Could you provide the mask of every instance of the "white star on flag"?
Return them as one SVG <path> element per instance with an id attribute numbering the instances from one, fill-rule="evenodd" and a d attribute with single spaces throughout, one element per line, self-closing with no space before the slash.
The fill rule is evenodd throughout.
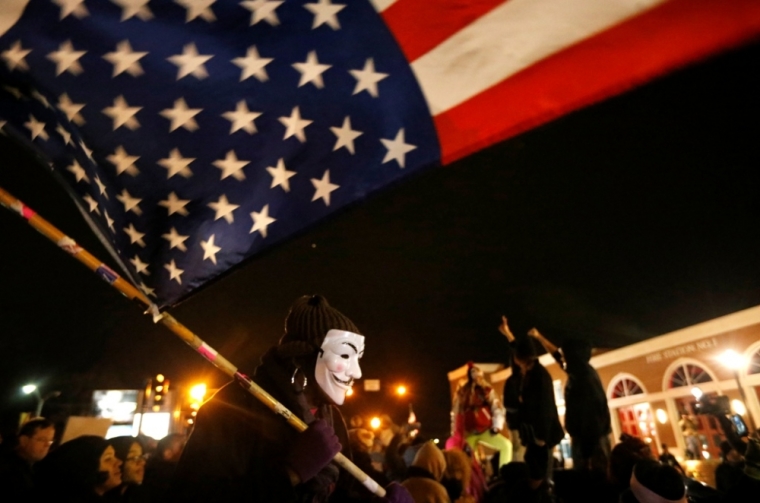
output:
<path id="1" fill-rule="evenodd" d="M 75 18 L 81 19 L 89 15 L 89 12 L 84 4 L 85 0 L 52 0 L 54 4 L 58 5 L 61 9 L 60 16 L 60 21 L 70 15 L 74 15 Z"/>
<path id="2" fill-rule="evenodd" d="M 44 108 L 52 108 L 49 102 L 45 96 L 41 94 L 38 90 L 35 89 L 31 91 L 31 95 L 41 103 L 46 107 Z"/>
<path id="3" fill-rule="evenodd" d="M 308 10 L 314 14 L 314 19 L 312 29 L 315 29 L 323 24 L 326 24 L 334 30 L 340 29 L 340 26 L 337 17 L 337 13 L 344 9 L 347 5 L 343 4 L 332 4 L 330 0 L 318 0 L 318 3 L 310 3 L 304 4 L 304 8 Z"/>
<path id="4" fill-rule="evenodd" d="M 272 26 L 276 26 L 279 25 L 279 20 L 275 10 L 284 2 L 279 0 L 245 0 L 239 4 L 252 12 L 250 24 L 252 26 L 263 20 L 264 20 Z"/>
<path id="5" fill-rule="evenodd" d="M 107 201 L 109 198 L 107 192 L 107 188 L 105 184 L 102 182 L 98 176 L 94 176 L 94 181 L 98 187 L 100 193 Z"/>
<path id="6" fill-rule="evenodd" d="M 415 145 L 405 143 L 404 134 L 404 128 L 401 128 L 393 140 L 383 139 L 380 140 L 388 151 L 387 152 L 382 162 L 384 164 L 394 159 L 402 169 L 405 165 L 405 154 L 417 148 Z"/>
<path id="7" fill-rule="evenodd" d="M 255 211 L 250 214 L 254 222 L 252 227 L 249 233 L 259 232 L 263 238 L 267 238 L 267 232 L 268 226 L 276 221 L 276 219 L 269 216 L 269 205 L 267 204 L 262 208 L 261 212 L 255 212 Z"/>
<path id="8" fill-rule="evenodd" d="M 139 60 L 148 54 L 148 52 L 134 52 L 128 40 L 125 40 L 118 43 L 115 52 L 110 52 L 104 55 L 103 59 L 114 65 L 112 76 L 113 78 L 125 71 L 134 77 L 141 76 L 144 72 L 139 62 Z"/>
<path id="9" fill-rule="evenodd" d="M 56 128 L 56 132 L 58 132 L 62 137 L 64 141 L 64 144 L 67 145 L 72 144 L 71 137 L 71 133 L 70 133 L 60 124 L 58 124 Z"/>
<path id="10" fill-rule="evenodd" d="M 97 201 L 94 200 L 90 194 L 86 194 L 82 197 L 88 204 L 89 208 L 89 212 L 92 213 L 100 214 L 100 210 L 98 209 L 98 205 Z"/>
<path id="11" fill-rule="evenodd" d="M 311 82 L 316 87 L 320 89 L 324 87 L 322 75 L 327 69 L 331 68 L 331 65 L 320 64 L 317 58 L 316 51 L 310 51 L 307 56 L 306 61 L 302 63 L 294 63 L 292 66 L 301 73 L 301 77 L 298 86 L 299 87 Z"/>
<path id="12" fill-rule="evenodd" d="M 217 0 L 175 0 L 175 2 L 187 9 L 187 14 L 186 21 L 188 23 L 198 17 L 200 17 L 208 22 L 212 22 L 216 20 L 216 18 L 210 6 L 214 4 Z"/>
<path id="13" fill-rule="evenodd" d="M 119 201 L 124 205 L 124 211 L 127 212 L 132 211 L 138 216 L 142 214 L 142 210 L 140 209 L 139 204 L 142 200 L 141 198 L 136 198 L 131 196 L 127 190 L 128 189 L 123 189 L 121 194 L 116 196 Z"/>
<path id="14" fill-rule="evenodd" d="M 246 56 L 233 59 L 231 62 L 242 69 L 240 79 L 241 82 L 252 76 L 256 77 L 260 82 L 264 82 L 268 80 L 268 75 L 265 68 L 275 58 L 261 58 L 255 45 L 248 48 Z"/>
<path id="15" fill-rule="evenodd" d="M 234 222 L 234 217 L 232 212 L 237 209 L 241 205 L 230 204 L 225 194 L 222 194 L 216 202 L 209 203 L 208 207 L 215 210 L 215 216 L 214 221 L 223 218 L 230 224 Z"/>
<path id="16" fill-rule="evenodd" d="M 73 173 L 77 182 L 84 180 L 85 182 L 89 183 L 90 181 L 84 169 L 79 165 L 78 161 L 74 160 L 72 164 L 66 168 L 69 172 Z"/>
<path id="17" fill-rule="evenodd" d="M 146 295 L 151 296 L 155 298 L 156 297 L 155 293 L 155 289 L 153 288 L 148 287 L 144 282 L 140 282 L 139 287 Z"/>
<path id="18" fill-rule="evenodd" d="M 49 136 L 45 129 L 45 123 L 38 120 L 30 114 L 29 116 L 29 120 L 23 124 L 31 131 L 31 139 L 34 140 L 39 137 L 44 140 L 48 140 Z"/>
<path id="19" fill-rule="evenodd" d="M 139 246 L 144 248 L 146 245 L 143 239 L 142 239 L 146 234 L 138 232 L 132 223 L 130 223 L 128 227 L 124 228 L 124 232 L 128 235 L 132 244 L 138 244 Z"/>
<path id="20" fill-rule="evenodd" d="M 192 75 L 199 79 L 203 79 L 209 76 L 205 68 L 204 63 L 211 59 L 214 55 L 199 55 L 195 43 L 191 43 L 184 46 L 182 54 L 169 57 L 166 59 L 179 67 L 177 77 L 177 81 L 188 75 Z"/>
<path id="21" fill-rule="evenodd" d="M 311 182 L 315 189 L 315 193 L 311 201 L 313 202 L 319 199 L 323 200 L 326 206 L 330 206 L 330 196 L 332 192 L 339 188 L 340 186 L 330 183 L 329 170 L 326 170 L 322 178 L 322 179 L 311 178 Z"/>
<path id="22" fill-rule="evenodd" d="M 148 268 L 148 264 L 143 262 L 139 257 L 140 256 L 135 255 L 130 261 L 135 268 L 137 273 L 141 273 L 146 275 L 150 275 Z"/>
<path id="23" fill-rule="evenodd" d="M 278 119 L 287 128 L 283 138 L 283 140 L 295 135 L 302 143 L 306 141 L 304 129 L 314 121 L 302 119 L 300 115 L 300 109 L 297 105 L 292 111 L 291 116 L 287 117 L 283 116 Z"/>
<path id="24" fill-rule="evenodd" d="M 86 156 L 92 160 L 94 160 L 92 156 L 93 151 L 87 147 L 85 143 L 84 142 L 80 140 L 79 145 L 82 149 L 86 155 Z"/>
<path id="25" fill-rule="evenodd" d="M 177 267 L 173 258 L 170 263 L 165 265 L 165 269 L 169 271 L 170 275 L 170 280 L 176 280 L 180 284 L 182 283 L 181 276 L 184 272 L 184 270 Z"/>
<path id="26" fill-rule="evenodd" d="M 107 225 L 113 234 L 114 232 L 115 234 L 114 224 L 114 220 L 109 216 L 107 211 L 105 209 L 104 211 L 104 217 L 106 220 Z"/>
<path id="27" fill-rule="evenodd" d="M 186 217 L 189 213 L 185 207 L 191 200 L 180 199 L 175 192 L 171 192 L 166 199 L 159 202 L 158 205 L 167 208 L 169 217 L 170 216 L 176 213 Z"/>
<path id="28" fill-rule="evenodd" d="M 107 160 L 115 166 L 117 174 L 118 176 L 125 172 L 132 176 L 136 176 L 139 174 L 139 170 L 134 164 L 141 156 L 130 156 L 121 145 L 116 148 L 114 153 L 108 156 Z"/>
<path id="29" fill-rule="evenodd" d="M 249 110 L 245 100 L 240 100 L 237 104 L 235 110 L 222 114 L 223 117 L 231 122 L 230 134 L 242 129 L 250 134 L 256 133 L 257 131 L 254 120 L 263 114 L 259 112 L 253 112 Z"/>
<path id="30" fill-rule="evenodd" d="M 140 122 L 133 116 L 143 108 L 141 107 L 130 107 L 123 96 L 124 95 L 119 95 L 114 101 L 113 106 L 103 109 L 102 112 L 113 119 L 113 131 L 124 125 L 131 130 L 135 130 L 140 127 Z"/>
<path id="31" fill-rule="evenodd" d="M 185 178 L 192 176 L 192 172 L 189 168 L 189 164 L 197 158 L 183 158 L 178 148 L 174 148 L 170 153 L 168 158 L 160 159 L 157 163 L 168 170 L 167 175 L 167 180 L 177 174 Z"/>
<path id="32" fill-rule="evenodd" d="M 361 131 L 351 129 L 350 117 L 346 115 L 342 127 L 330 127 L 330 129 L 337 138 L 333 150 L 335 151 L 344 146 L 351 154 L 355 154 L 354 141 L 355 139 L 363 134 Z"/>
<path id="33" fill-rule="evenodd" d="M 47 55 L 47 58 L 57 64 L 56 75 L 57 76 L 61 75 L 65 70 L 74 75 L 82 74 L 83 70 L 78 61 L 87 51 L 75 51 L 73 46 L 70 40 L 67 41 L 60 44 L 58 51 L 53 51 Z"/>
<path id="34" fill-rule="evenodd" d="M 233 149 L 227 152 L 225 159 L 221 160 L 217 160 L 212 163 L 214 166 L 222 170 L 221 181 L 229 176 L 231 176 L 240 181 L 245 180 L 245 175 L 241 169 L 249 163 L 249 161 L 239 160 L 238 159 Z"/>
<path id="35" fill-rule="evenodd" d="M 214 244 L 215 236 L 213 233 L 206 242 L 202 240 L 200 244 L 204 251 L 203 260 L 209 260 L 215 265 L 217 264 L 216 253 L 221 252 L 222 248 Z"/>
<path id="36" fill-rule="evenodd" d="M 169 233 L 161 235 L 165 240 L 169 241 L 170 249 L 177 248 L 183 252 L 187 250 L 184 241 L 188 239 L 190 235 L 182 235 L 178 233 L 175 227 L 172 227 Z"/>
<path id="37" fill-rule="evenodd" d="M 181 127 L 191 132 L 198 129 L 198 125 L 194 118 L 199 113 L 204 109 L 194 109 L 188 108 L 188 106 L 183 98 L 179 98 L 174 103 L 174 107 L 170 109 L 165 109 L 160 112 L 161 116 L 170 120 L 171 123 L 169 131 L 172 132 Z"/>
<path id="38" fill-rule="evenodd" d="M 63 93 L 59 98 L 58 105 L 57 105 L 60 110 L 64 112 L 68 120 L 78 125 L 82 125 L 86 122 L 79 113 L 84 107 L 86 105 L 72 102 L 67 93 Z"/>
<path id="39" fill-rule="evenodd" d="M 28 70 L 29 68 L 25 58 L 33 50 L 29 49 L 23 49 L 20 40 L 17 40 L 11 47 L 0 54 L 5 61 L 10 71 L 17 69 L 24 70 Z"/>
<path id="40" fill-rule="evenodd" d="M 284 159 L 280 158 L 277 163 L 277 167 L 267 167 L 266 169 L 273 178 L 270 188 L 274 188 L 281 185 L 285 192 L 290 192 L 289 178 L 296 175 L 296 172 L 287 170 L 284 163 Z"/>
<path id="41" fill-rule="evenodd" d="M 357 81 L 356 85 L 352 94 L 355 95 L 362 91 L 366 90 L 372 97 L 378 97 L 378 92 L 377 83 L 389 76 L 387 73 L 376 72 L 375 70 L 373 58 L 368 58 L 363 69 L 361 70 L 349 70 L 349 72 Z"/>
<path id="42" fill-rule="evenodd" d="M 135 16 L 143 21 L 147 21 L 153 18 L 152 11 L 147 6 L 150 0 L 110 0 L 115 4 L 122 8 L 121 22 L 125 21 Z"/>

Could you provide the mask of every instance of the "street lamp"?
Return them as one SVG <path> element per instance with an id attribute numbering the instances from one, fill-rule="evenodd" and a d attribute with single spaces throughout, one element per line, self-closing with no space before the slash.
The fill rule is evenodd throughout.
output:
<path id="1" fill-rule="evenodd" d="M 746 368 L 747 363 L 745 358 L 735 351 L 730 348 L 720 355 L 718 359 L 723 365 L 732 370 L 743 403 L 747 405 L 747 399 L 744 389 L 741 384 L 739 370 Z M 750 430 L 754 432 L 756 429 L 753 417 L 751 412 L 747 409 L 747 417 L 749 421 Z"/>
<path id="2" fill-rule="evenodd" d="M 44 405 L 45 401 L 51 398 L 57 397 L 60 395 L 60 391 L 54 391 L 47 394 L 43 397 L 40 392 L 38 387 L 33 384 L 27 384 L 21 388 L 24 393 L 28 395 L 34 393 L 37 398 L 37 406 L 36 410 L 35 417 L 41 417 L 42 410 Z"/>

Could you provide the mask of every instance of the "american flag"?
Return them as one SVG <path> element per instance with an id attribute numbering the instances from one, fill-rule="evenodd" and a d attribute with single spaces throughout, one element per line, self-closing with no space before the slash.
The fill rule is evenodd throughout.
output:
<path id="1" fill-rule="evenodd" d="M 162 307 L 174 304 L 235 265 L 408 174 L 457 158 L 722 49 L 737 45 L 760 33 L 760 3 L 755 0 L 437 0 L 150 0 L 5 0 L 0 7 L 0 131 L 27 144 L 68 186 L 103 239 L 111 245 L 126 274 Z"/>

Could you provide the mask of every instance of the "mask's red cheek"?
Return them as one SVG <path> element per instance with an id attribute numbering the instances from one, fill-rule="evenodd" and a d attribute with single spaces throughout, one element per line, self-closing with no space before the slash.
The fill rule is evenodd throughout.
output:
<path id="1" fill-rule="evenodd" d="M 345 366 L 342 364 L 337 364 L 336 367 L 336 372 L 343 372 L 345 370 Z"/>

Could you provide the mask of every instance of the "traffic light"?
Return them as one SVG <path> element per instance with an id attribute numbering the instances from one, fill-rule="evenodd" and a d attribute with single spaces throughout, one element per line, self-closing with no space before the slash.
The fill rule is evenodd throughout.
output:
<path id="1" fill-rule="evenodd" d="M 162 409 L 169 389 L 169 381 L 163 374 L 159 374 L 154 377 L 153 392 L 153 411 L 157 412 Z"/>

